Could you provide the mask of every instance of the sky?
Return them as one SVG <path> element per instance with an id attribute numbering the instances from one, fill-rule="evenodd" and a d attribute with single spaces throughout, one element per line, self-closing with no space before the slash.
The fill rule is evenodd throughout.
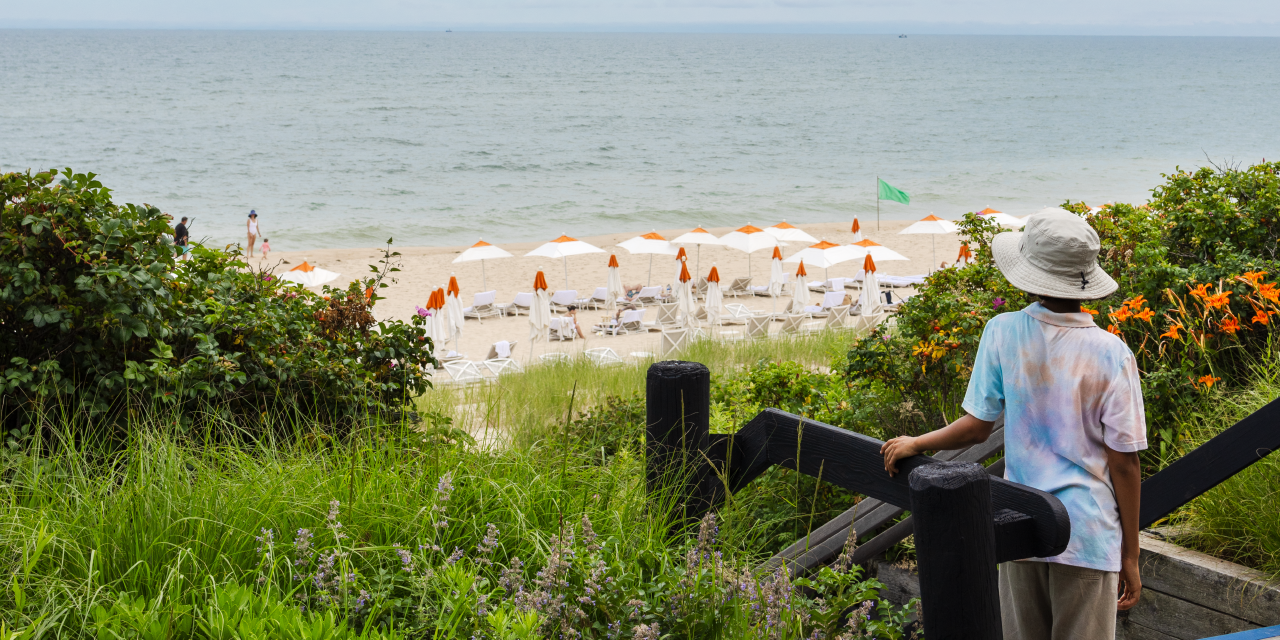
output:
<path id="1" fill-rule="evenodd" d="M 0 0 L 0 28 L 155 28 L 344 29 L 612 31 L 709 31 L 871 33 L 998 33 L 1003 34 L 1280 36 L 1280 0 L 1077 0 L 1050 2 L 1019 0 L 615 0 L 189 0 L 63 0 L 52 5 L 21 0 Z"/>

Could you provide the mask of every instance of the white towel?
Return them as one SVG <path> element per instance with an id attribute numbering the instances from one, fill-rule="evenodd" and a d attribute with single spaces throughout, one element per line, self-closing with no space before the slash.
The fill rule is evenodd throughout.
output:
<path id="1" fill-rule="evenodd" d="M 505 340 L 494 343 L 494 349 L 499 358 L 505 359 L 510 358 L 511 355 L 510 342 Z"/>

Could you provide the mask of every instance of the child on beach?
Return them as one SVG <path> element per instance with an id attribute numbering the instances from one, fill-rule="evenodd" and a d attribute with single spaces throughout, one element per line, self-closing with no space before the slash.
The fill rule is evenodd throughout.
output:
<path id="1" fill-rule="evenodd" d="M 1146 448 L 1144 410 L 1135 358 L 1123 340 L 1098 327 L 1080 305 L 1081 300 L 1101 299 L 1115 292 L 1118 284 L 1095 262 L 1100 246 L 1098 234 L 1080 217 L 1059 208 L 1030 217 L 1024 232 L 997 233 L 991 247 L 998 268 L 1011 284 L 1041 299 L 1020 311 L 1001 314 L 988 322 L 981 338 L 963 407 L 968 413 L 946 427 L 919 437 L 895 437 L 882 446 L 886 470 L 896 474 L 896 461 L 925 451 L 955 449 L 985 441 L 1002 412 L 1005 418 L 1006 479 L 1050 492 L 1062 501 L 1070 517 L 1071 533 L 1067 549 L 1058 556 L 1003 563 L 999 569 L 999 588 L 1004 638 L 1043 639 L 1114 639 L 1117 610 L 1129 610 L 1140 598 L 1138 525 L 1140 494 L 1139 451 Z"/>
<path id="2" fill-rule="evenodd" d="M 270 251 L 269 239 L 264 238 L 260 246 L 261 251 L 263 259 L 267 258 Z"/>

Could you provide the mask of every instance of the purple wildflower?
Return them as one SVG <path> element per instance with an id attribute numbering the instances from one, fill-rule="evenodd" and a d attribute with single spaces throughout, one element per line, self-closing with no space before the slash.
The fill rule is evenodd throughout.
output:
<path id="1" fill-rule="evenodd" d="M 1002 306 L 1006 304 L 1006 300 L 1000 297 L 996 297 L 992 302 L 993 309 L 998 309 Z"/>

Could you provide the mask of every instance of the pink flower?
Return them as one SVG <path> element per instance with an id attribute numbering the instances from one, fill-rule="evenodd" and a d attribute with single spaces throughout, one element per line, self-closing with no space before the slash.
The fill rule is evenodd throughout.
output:
<path id="1" fill-rule="evenodd" d="M 431 313 L 427 310 L 419 306 L 416 306 L 416 312 L 418 316 L 423 317 L 430 317 Z"/>
<path id="2" fill-rule="evenodd" d="M 992 303 L 993 309 L 998 309 L 1007 302 L 1001 297 L 996 297 Z"/>

